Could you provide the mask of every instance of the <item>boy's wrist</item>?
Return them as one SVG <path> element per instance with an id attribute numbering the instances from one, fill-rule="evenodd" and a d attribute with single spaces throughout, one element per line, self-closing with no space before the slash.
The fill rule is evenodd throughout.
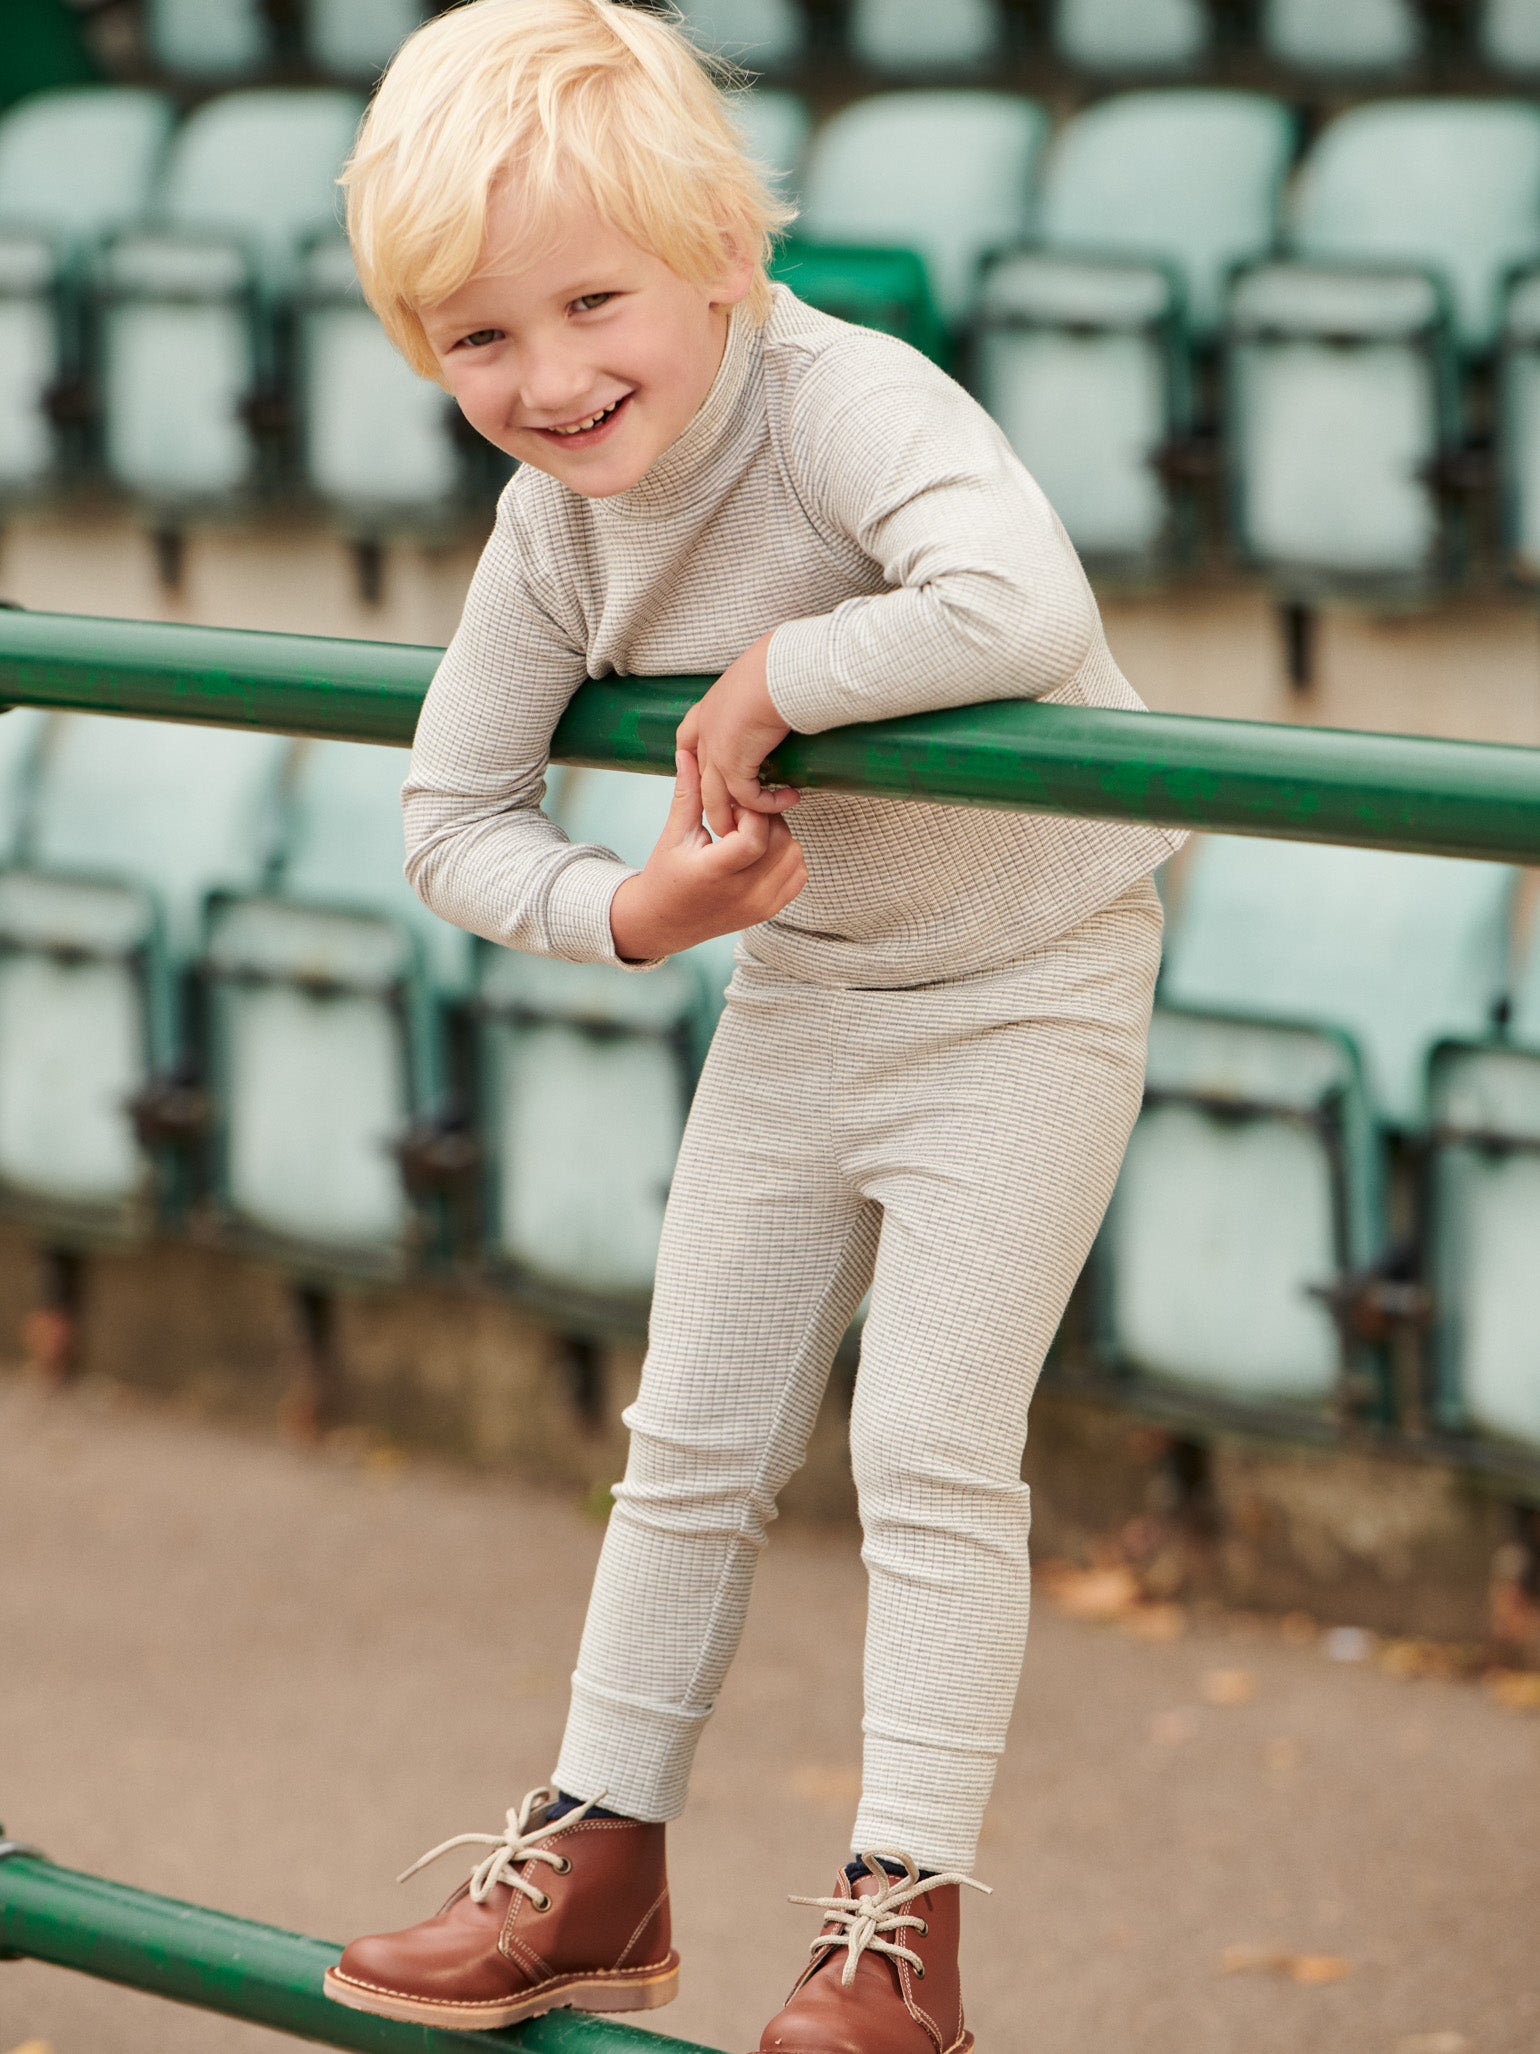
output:
<path id="1" fill-rule="evenodd" d="M 666 930 L 667 923 L 660 918 L 644 874 L 636 873 L 621 881 L 610 901 L 609 917 L 611 937 L 617 955 L 623 961 L 634 963 L 654 962 L 674 952 L 676 944 Z"/>

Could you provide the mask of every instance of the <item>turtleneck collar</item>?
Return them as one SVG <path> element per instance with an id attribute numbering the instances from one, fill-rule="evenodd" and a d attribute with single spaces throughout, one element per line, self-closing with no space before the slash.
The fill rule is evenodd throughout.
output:
<path id="1" fill-rule="evenodd" d="M 596 513 L 651 517 L 689 511 L 692 505 L 719 494 L 725 478 L 748 462 L 764 433 L 763 409 L 759 403 L 762 326 L 741 302 L 731 309 L 723 356 L 704 401 L 676 440 L 657 458 L 637 484 L 623 492 L 590 503 Z"/>

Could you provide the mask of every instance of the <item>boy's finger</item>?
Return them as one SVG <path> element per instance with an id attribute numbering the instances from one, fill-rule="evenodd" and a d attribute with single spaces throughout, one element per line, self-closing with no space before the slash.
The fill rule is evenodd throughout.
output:
<path id="1" fill-rule="evenodd" d="M 731 834 L 734 824 L 734 808 L 731 795 L 721 775 L 709 763 L 702 768 L 700 779 L 702 806 L 705 818 L 713 833 L 720 837 Z"/>
<path id="2" fill-rule="evenodd" d="M 764 816 L 742 813 L 733 828 L 716 842 L 709 853 L 710 862 L 720 871 L 734 873 L 750 868 L 764 859 L 769 845 L 771 822 Z"/>
<path id="3" fill-rule="evenodd" d="M 675 751 L 676 783 L 663 834 L 671 843 L 683 840 L 700 827 L 702 816 L 700 772 L 697 759 L 689 749 L 680 748 Z"/>
<path id="4" fill-rule="evenodd" d="M 745 810 L 763 814 L 780 814 L 799 803 L 801 792 L 795 788 L 786 786 L 767 788 L 759 784 L 757 780 L 735 780 L 728 785 L 735 803 Z"/>

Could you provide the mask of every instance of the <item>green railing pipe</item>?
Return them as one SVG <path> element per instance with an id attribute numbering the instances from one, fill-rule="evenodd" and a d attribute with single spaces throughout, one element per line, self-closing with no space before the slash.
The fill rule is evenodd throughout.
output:
<path id="1" fill-rule="evenodd" d="M 465 2034 L 389 2021 L 342 2007 L 323 1995 L 322 1978 L 342 1950 L 324 1942 L 63 1868 L 29 1852 L 0 1859 L 0 1990 L 7 1956 L 32 1958 L 325 2044 L 369 2054 L 466 2054 L 469 2047 L 491 2054 L 712 2054 L 712 2050 L 594 2016 L 562 2010 L 503 2032 Z"/>
<path id="2" fill-rule="evenodd" d="M 1164 714 L 1136 714 L 1004 700 L 951 712 L 873 723 L 791 740 L 771 761 L 775 774 L 800 785 L 1012 809 L 1057 812 L 1518 861 L 1540 860 L 1540 749 Z M 393 743 L 407 742 L 439 652 L 427 648 L 14 611 L 0 613 L 0 701 Z M 553 753 L 558 761 L 671 772 L 674 727 L 706 679 L 594 680 L 580 689 L 556 733 Z"/>

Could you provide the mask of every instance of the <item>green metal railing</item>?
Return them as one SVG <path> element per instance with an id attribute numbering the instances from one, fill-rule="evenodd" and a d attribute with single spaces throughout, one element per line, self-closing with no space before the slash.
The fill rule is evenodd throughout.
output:
<path id="1" fill-rule="evenodd" d="M 791 739 L 770 762 L 774 775 L 805 787 L 1520 861 L 1540 861 L 1540 750 L 1224 720 L 1084 709 L 1009 700 Z M 0 706 L 32 705 L 387 743 L 408 742 L 439 653 L 436 649 L 21 612 L 0 612 Z M 0 1840 L 0 1955 L 32 1957 L 329 2044 L 393 2054 L 447 2054 L 465 2047 L 463 2036 L 376 2019 L 330 2003 L 321 1979 L 337 1948 L 62 1868 Z M 555 735 L 557 761 L 671 773 L 674 727 L 707 679 L 591 680 L 577 694 Z M 679 2042 L 599 2018 L 559 2012 L 506 2033 L 477 2035 L 479 2046 L 552 2054 L 704 2054 Z"/>
<path id="2" fill-rule="evenodd" d="M 770 761 L 774 774 L 797 785 L 1019 810 L 1034 810 L 1518 861 L 1540 860 L 1540 749 L 1187 716 L 1130 713 L 1003 700 L 980 706 L 792 738 Z M 0 615 L 0 704 L 56 707 L 393 743 L 407 742 L 439 652 L 428 648 L 9 611 Z M 580 689 L 556 733 L 552 755 L 560 761 L 671 773 L 676 722 L 707 681 L 696 677 L 593 680 Z"/>
<path id="3" fill-rule="evenodd" d="M 32 1958 L 305 2038 L 369 2054 L 466 2054 L 469 2047 L 505 2054 L 713 2054 L 690 2043 L 570 2011 L 556 2012 L 508 2031 L 465 2034 L 394 2022 L 345 2008 L 323 1995 L 322 1978 L 342 1950 L 324 1942 L 153 1894 L 55 1865 L 28 1850 L 6 1855 L 0 1839 L 0 1976 L 5 1956 Z"/>

